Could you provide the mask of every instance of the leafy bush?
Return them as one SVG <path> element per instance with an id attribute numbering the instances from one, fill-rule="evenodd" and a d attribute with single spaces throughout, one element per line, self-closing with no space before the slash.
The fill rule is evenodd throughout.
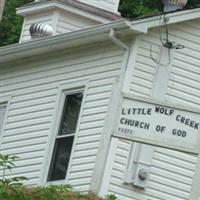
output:
<path id="1" fill-rule="evenodd" d="M 21 186 L 17 186 L 19 187 L 15 187 L 14 190 L 6 191 L 3 196 L 0 196 L 0 199 L 5 200 L 104 200 L 94 195 L 96 194 L 83 194 L 76 192 L 66 190 L 67 188 L 67 186 L 52 186 L 44 187 L 28 188 Z"/>
<path id="2" fill-rule="evenodd" d="M 90 193 L 91 194 L 82 194 L 78 192 L 74 192 L 72 191 L 72 187 L 69 185 L 51 185 L 46 187 L 42 187 L 28 188 L 24 186 L 23 185 L 23 181 L 28 179 L 26 177 L 22 176 L 13 177 L 9 178 L 6 177 L 7 173 L 7 171 L 11 171 L 15 166 L 14 162 L 18 157 L 15 156 L 5 155 L 0 154 L 0 169 L 2 173 L 0 177 L 0 200 L 102 200 L 104 199 L 100 198 L 94 194 Z M 111 195 L 107 196 L 106 200 L 117 200 L 117 199 L 114 195 Z"/>
<path id="3" fill-rule="evenodd" d="M 0 154 L 0 168 L 2 171 L 2 178 L 0 178 L 0 186 L 17 186 L 22 185 L 22 181 L 27 180 L 27 178 L 23 176 L 19 176 L 11 178 L 6 178 L 6 173 L 8 169 L 10 172 L 15 165 L 14 162 L 18 157 L 16 156 L 4 155 Z"/>
<path id="4" fill-rule="evenodd" d="M 118 198 L 113 194 L 111 194 L 107 196 L 106 200 L 118 200 Z"/>

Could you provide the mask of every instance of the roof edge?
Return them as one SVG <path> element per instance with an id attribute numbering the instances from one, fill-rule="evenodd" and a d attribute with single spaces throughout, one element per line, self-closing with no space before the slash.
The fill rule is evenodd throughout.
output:
<path id="1" fill-rule="evenodd" d="M 57 8 L 80 15 L 85 15 L 82 13 L 87 13 L 91 16 L 92 20 L 94 17 L 92 16 L 96 16 L 101 22 L 100 18 L 112 21 L 118 20 L 123 18 L 121 16 L 111 12 L 88 5 L 87 5 L 84 3 L 79 2 L 70 0 L 66 2 L 63 0 L 54 0 L 48 1 L 49 0 L 46 1 L 36 2 L 28 4 L 25 5 L 16 9 L 18 14 L 22 16 L 27 16 L 25 15 L 34 13 L 38 12 L 42 12 L 44 10 L 52 9 Z"/>
<path id="2" fill-rule="evenodd" d="M 64 48 L 69 48 L 73 46 L 89 43 L 100 40 L 106 37 L 109 37 L 109 30 L 114 29 L 117 31 L 121 31 L 132 30 L 132 34 L 137 34 L 141 33 L 144 34 L 148 33 L 148 29 L 159 27 L 160 25 L 160 15 L 156 16 L 137 19 L 130 21 L 123 19 L 105 24 L 92 27 L 69 33 L 67 33 L 47 38 L 43 39 L 34 40 L 27 42 L 22 43 L 8 46 L 0 48 L 0 59 L 1 63 L 4 61 L 19 59 L 27 56 L 31 56 L 43 53 L 47 53 L 50 51 L 55 51 Z M 181 12 L 177 12 L 166 14 L 169 19 L 168 24 L 172 24 L 195 19 L 200 18 L 200 7 L 195 9 L 187 10 Z"/>
<path id="3" fill-rule="evenodd" d="M 10 45 L 3 47 L 0 48 L 0 63 L 11 61 L 22 58 L 41 54 L 73 47 L 85 44 L 94 43 L 94 41 L 100 41 L 106 38 L 108 39 L 109 37 L 109 33 L 111 29 L 115 29 L 117 31 L 121 31 L 125 29 L 129 29 L 124 19 L 122 20 L 121 20 L 93 27 L 76 31 L 55 36 L 51 36 L 44 39 L 39 39 L 27 41 L 27 42 Z"/>
<path id="4" fill-rule="evenodd" d="M 146 17 L 137 18 L 130 21 L 127 21 L 127 24 L 132 30 L 137 31 L 143 33 L 147 33 L 150 28 L 155 28 L 160 26 L 161 24 L 161 19 L 164 17 L 168 19 L 167 24 L 171 24 L 178 23 L 183 21 L 187 21 L 200 18 L 200 9 L 199 7 L 191 9 L 173 12 L 166 14 L 163 15 L 163 14 L 154 15 Z"/>

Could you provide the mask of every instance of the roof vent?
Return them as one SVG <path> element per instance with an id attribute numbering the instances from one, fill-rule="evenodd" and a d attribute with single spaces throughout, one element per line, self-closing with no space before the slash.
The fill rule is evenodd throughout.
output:
<path id="1" fill-rule="evenodd" d="M 53 34 L 53 29 L 50 25 L 46 24 L 41 24 L 37 23 L 39 24 L 32 24 L 30 27 L 29 31 L 32 39 L 42 38 L 45 37 L 52 36 Z"/>
<path id="2" fill-rule="evenodd" d="M 162 0 L 164 6 L 164 10 L 165 14 L 167 12 L 172 12 L 177 10 L 182 9 L 184 8 L 188 1 L 189 0 Z"/>

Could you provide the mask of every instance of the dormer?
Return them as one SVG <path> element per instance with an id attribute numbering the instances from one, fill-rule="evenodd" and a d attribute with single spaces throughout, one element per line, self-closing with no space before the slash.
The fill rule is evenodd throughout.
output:
<path id="1" fill-rule="evenodd" d="M 75 31 L 97 25 L 121 19 L 120 15 L 117 11 L 119 0 L 58 0 L 39 0 L 41 1 L 36 1 L 32 3 L 28 4 L 17 9 L 17 14 L 18 14 L 24 17 L 24 22 L 21 33 L 20 42 L 30 41 L 31 37 L 29 31 L 31 24 L 46 24 L 50 25 L 53 29 L 53 35 L 56 35 L 69 32 Z"/>

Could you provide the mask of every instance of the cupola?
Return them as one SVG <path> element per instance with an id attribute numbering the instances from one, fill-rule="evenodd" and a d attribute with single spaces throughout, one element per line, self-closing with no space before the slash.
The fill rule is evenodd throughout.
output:
<path id="1" fill-rule="evenodd" d="M 37 0 L 29 4 L 23 6 L 17 9 L 17 14 L 18 14 L 24 17 L 24 22 L 21 33 L 20 42 L 23 42 L 31 40 L 31 36 L 30 31 L 34 31 L 29 28 L 37 25 L 38 31 L 44 31 L 40 29 L 46 27 L 43 25 L 47 25 L 52 28 L 52 35 L 56 35 L 71 32 L 105 23 L 108 23 L 112 21 L 119 20 L 121 17 L 117 10 L 118 10 L 119 0 Z M 41 32 L 37 35 L 47 36 Z"/>

